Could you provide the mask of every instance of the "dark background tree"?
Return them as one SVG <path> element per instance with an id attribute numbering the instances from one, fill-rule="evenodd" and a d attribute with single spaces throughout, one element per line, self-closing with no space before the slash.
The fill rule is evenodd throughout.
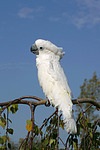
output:
<path id="1" fill-rule="evenodd" d="M 100 116 L 98 111 L 99 111 L 98 107 L 95 106 L 89 103 L 85 103 L 83 104 L 77 104 L 77 118 L 78 132 L 77 137 L 78 135 L 78 141 L 80 141 L 80 147 L 83 149 L 91 149 L 91 150 L 100 148 Z M 100 81 L 96 74 L 96 72 L 94 72 L 93 76 L 90 80 L 84 79 L 83 85 L 81 86 L 80 87 L 81 90 L 80 95 L 78 98 L 90 98 L 100 103 Z"/>
<path id="2" fill-rule="evenodd" d="M 96 72 L 94 72 L 93 77 L 90 79 L 89 80 L 85 79 L 84 80 L 82 87 L 81 85 L 80 88 L 81 90 L 79 98 L 90 98 L 95 100 L 96 101 L 100 102 L 100 81 L 96 74 Z M 90 107 L 91 108 L 87 110 L 87 116 L 89 120 L 90 121 L 95 120 L 98 116 L 98 114 L 96 112 L 97 108 L 96 110 L 95 106 L 93 107 L 94 106 Z M 83 110 L 85 110 L 92 104 L 86 103 L 84 104 L 79 104 L 81 105 Z M 79 108 L 78 106 L 77 108 Z M 79 109 L 78 110 L 79 112 Z"/>

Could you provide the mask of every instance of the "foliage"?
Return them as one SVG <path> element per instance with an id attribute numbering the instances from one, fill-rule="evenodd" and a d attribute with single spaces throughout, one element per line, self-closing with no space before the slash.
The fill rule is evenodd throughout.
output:
<path id="1" fill-rule="evenodd" d="M 56 112 L 54 113 L 48 118 L 43 121 L 43 125 L 39 128 L 35 123 L 33 126 L 33 136 L 32 149 L 35 150 L 35 149 L 37 150 L 41 150 L 41 147 L 44 150 L 53 150 L 57 147 L 55 146 L 58 146 L 57 141 L 57 132 L 59 131 L 56 131 L 60 128 L 59 127 L 60 127 L 64 129 L 64 124 L 61 118 L 61 115 L 59 118 L 59 126 L 58 128 L 58 114 L 57 116 L 58 111 L 54 111 Z M 30 132 L 28 129 L 28 133 L 29 133 L 27 137 L 27 139 L 23 139 L 20 143 L 21 147 L 24 148 L 26 144 L 27 150 L 28 148 L 31 149 L 30 144 L 31 146 L 31 136 L 29 136 Z M 28 123 L 31 124 L 31 121 L 29 120 L 27 120 L 27 124 L 28 126 Z M 45 131 L 44 132 L 42 131 L 44 126 L 45 130 L 44 128 Z M 27 125 L 26 127 L 27 129 Z"/>
<path id="2" fill-rule="evenodd" d="M 84 80 L 83 84 L 84 85 L 80 86 L 81 92 L 79 98 L 90 98 L 96 100 L 94 101 L 99 101 L 100 103 L 100 80 L 97 76 L 95 72 L 94 71 L 93 77 L 90 79 L 89 80 L 85 79 Z M 87 116 L 90 122 L 91 121 L 97 119 L 98 115 L 96 113 L 95 115 L 96 108 L 94 107 L 89 107 L 91 108 L 87 110 Z M 84 110 L 85 110 L 91 105 L 88 103 L 84 103 L 86 104 L 80 104 L 81 107 L 79 107 L 79 104 L 77 108 L 78 108 L 78 113 L 80 110 L 82 106 L 83 111 Z"/>
<path id="3" fill-rule="evenodd" d="M 59 144 L 57 140 L 58 140 L 58 136 L 57 138 L 59 129 L 60 126 L 63 130 L 64 128 L 64 124 L 61 118 L 61 115 L 58 119 L 58 113 L 57 115 L 58 111 L 57 110 L 54 114 L 54 116 L 49 119 L 50 120 L 46 119 L 42 122 L 45 123 L 45 127 L 46 129 L 44 135 L 43 134 L 41 142 L 45 145 L 46 145 L 46 149 L 53 150 L 51 149 L 56 149 L 57 145 L 57 143 L 59 148 Z M 59 122 L 59 124 L 57 123 Z M 59 121 L 58 120 L 59 118 Z"/>
<path id="4" fill-rule="evenodd" d="M 3 113 L 2 114 L 3 110 L 1 107 L 0 114 L 0 125 L 4 130 L 5 128 L 6 134 L 7 135 L 1 136 L 0 137 L 0 143 L 1 147 L 0 145 L 0 150 L 6 150 L 7 148 L 12 149 L 11 143 L 10 143 L 8 134 L 12 134 L 11 135 L 13 134 L 13 129 L 8 127 L 8 123 L 10 122 L 11 124 L 12 122 L 9 118 L 8 116 L 10 115 L 8 114 L 12 112 L 13 114 L 16 113 L 17 109 L 18 111 L 18 104 L 13 104 L 13 105 L 8 107 L 7 110 L 7 117 L 5 113 Z"/>
<path id="5" fill-rule="evenodd" d="M 98 129 L 99 127 L 100 129 L 100 119 L 97 120 L 92 123 L 90 122 L 89 121 L 87 118 L 86 114 L 84 112 L 84 116 L 81 112 L 78 117 L 77 124 L 77 134 L 75 135 L 71 135 L 68 137 L 67 148 L 79 150 L 78 149 L 84 150 L 82 149 L 93 150 L 91 149 L 96 150 L 100 148 L 100 133 Z"/>
<path id="6" fill-rule="evenodd" d="M 96 112 L 100 110 L 99 109 L 88 103 L 84 103 L 86 104 L 78 104 L 77 107 L 77 129 L 78 131 L 76 136 L 78 143 L 75 145 L 79 144 L 81 145 L 76 148 L 79 148 L 84 149 L 85 146 L 85 149 L 99 149 L 100 147 L 100 117 L 98 112 Z M 100 81 L 97 76 L 96 73 L 94 73 L 92 78 L 88 80 L 86 78 L 84 81 L 83 85 L 80 87 L 81 91 L 79 98 L 90 98 L 95 100 L 96 101 L 100 101 Z"/>
<path id="7" fill-rule="evenodd" d="M 66 140 L 65 144 L 60 137 L 59 132 L 59 128 L 62 128 L 64 131 L 64 124 L 62 119 L 62 115 L 58 116 L 58 110 L 55 111 L 52 115 L 45 119 L 44 119 L 43 123 L 40 128 L 37 124 L 36 126 L 35 122 L 34 117 L 36 105 L 36 101 L 32 106 L 32 102 L 26 101 L 24 101 L 24 105 L 25 103 L 30 107 L 31 115 L 31 119 L 27 120 L 26 123 L 27 135 L 25 139 L 20 139 L 19 144 L 19 150 L 42 150 L 52 150 L 59 149 L 59 142 L 62 142 L 63 145 L 65 150 L 69 149 L 72 150 L 85 150 L 83 149 L 92 150 L 99 150 L 100 148 L 100 118 L 97 112 L 99 109 L 92 105 L 88 103 L 82 104 L 78 103 L 76 107 L 77 113 L 77 117 L 76 121 L 77 125 L 77 134 L 73 135 L 69 134 Z M 13 123 L 12 122 L 9 117 L 9 113 L 15 114 L 18 110 L 18 102 L 21 103 L 21 98 L 20 98 L 6 104 L 6 106 L 2 106 L 0 109 L 0 125 L 5 132 L 5 135 L 1 136 L 0 137 L 0 150 L 4 150 L 8 149 L 11 150 L 18 149 L 17 145 L 14 145 L 9 139 L 9 134 L 13 134 L 14 130 L 10 127 L 10 123 Z M 90 98 L 96 101 L 100 102 L 100 81 L 97 76 L 95 72 L 90 80 L 85 79 L 82 86 L 80 88 L 81 90 L 79 98 Z M 44 100 L 35 97 L 42 105 Z"/>

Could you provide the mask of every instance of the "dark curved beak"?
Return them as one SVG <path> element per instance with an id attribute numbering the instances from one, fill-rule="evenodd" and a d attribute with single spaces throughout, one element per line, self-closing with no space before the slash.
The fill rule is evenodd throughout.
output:
<path id="1" fill-rule="evenodd" d="M 33 44 L 30 49 L 31 52 L 37 55 L 39 55 L 39 51 L 36 45 L 34 44 Z"/>

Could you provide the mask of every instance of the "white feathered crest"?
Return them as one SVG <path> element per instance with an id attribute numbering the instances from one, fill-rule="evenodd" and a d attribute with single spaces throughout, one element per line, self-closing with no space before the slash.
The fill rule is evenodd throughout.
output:
<path id="1" fill-rule="evenodd" d="M 46 49 L 54 53 L 59 56 L 60 56 L 60 60 L 65 54 L 65 52 L 63 52 L 63 48 L 62 47 L 58 47 L 49 41 L 41 40 L 43 39 L 39 39 L 34 43 L 39 47 L 40 46 L 44 46 L 45 48 Z"/>

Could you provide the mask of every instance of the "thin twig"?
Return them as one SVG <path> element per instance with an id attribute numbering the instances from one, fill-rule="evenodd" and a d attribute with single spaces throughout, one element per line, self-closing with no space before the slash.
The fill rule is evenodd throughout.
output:
<path id="1" fill-rule="evenodd" d="M 29 130 L 26 138 L 26 140 L 25 138 L 26 142 L 25 145 L 24 150 L 26 150 L 28 142 L 30 132 Z"/>
<path id="2" fill-rule="evenodd" d="M 83 109 L 79 102 L 78 103 L 78 104 L 80 107 L 82 111 L 83 116 L 82 114 L 83 120 L 82 121 L 84 129 L 85 129 L 85 118 Z M 83 135 L 84 143 L 84 150 L 85 150 L 85 134 Z"/>
<path id="3" fill-rule="evenodd" d="M 91 106 L 92 108 L 93 104 L 91 104 L 91 105 L 87 107 L 87 109 L 83 112 L 86 113 L 90 108 Z"/>
<path id="4" fill-rule="evenodd" d="M 57 139 L 56 146 L 56 150 L 60 149 L 59 148 L 59 112 L 57 107 L 57 116 L 58 120 L 57 131 Z"/>
<path id="5" fill-rule="evenodd" d="M 25 148 L 26 148 L 29 137 L 30 131 L 27 133 L 27 136 L 21 143 L 18 150 L 20 150 L 20 149 L 25 141 L 26 140 Z"/>
<path id="6" fill-rule="evenodd" d="M 7 107 L 7 124 L 6 133 L 6 137 L 5 146 L 7 147 L 8 135 L 8 126 L 9 126 L 8 122 L 9 116 L 9 111 Z"/>
<path id="7" fill-rule="evenodd" d="M 59 139 L 62 143 L 64 146 L 65 148 L 66 146 L 62 139 L 59 137 Z"/>
<path id="8" fill-rule="evenodd" d="M 100 119 L 98 119 L 96 123 L 92 132 L 92 134 L 95 132 L 98 122 L 100 122 Z"/>
<path id="9" fill-rule="evenodd" d="M 33 106 L 30 104 L 31 114 L 32 127 L 31 134 L 31 148 L 32 150 L 33 140 L 33 134 L 34 122 L 34 113 L 36 106 L 31 107 Z"/>
<path id="10" fill-rule="evenodd" d="M 49 120 L 57 111 L 57 110 L 51 115 L 50 115 L 42 125 L 40 128 L 41 131 L 44 126 Z"/>
<path id="11" fill-rule="evenodd" d="M 67 146 L 69 139 L 71 135 L 70 133 L 68 137 L 69 138 L 67 138 L 65 146 L 66 150 L 67 150 Z"/>

